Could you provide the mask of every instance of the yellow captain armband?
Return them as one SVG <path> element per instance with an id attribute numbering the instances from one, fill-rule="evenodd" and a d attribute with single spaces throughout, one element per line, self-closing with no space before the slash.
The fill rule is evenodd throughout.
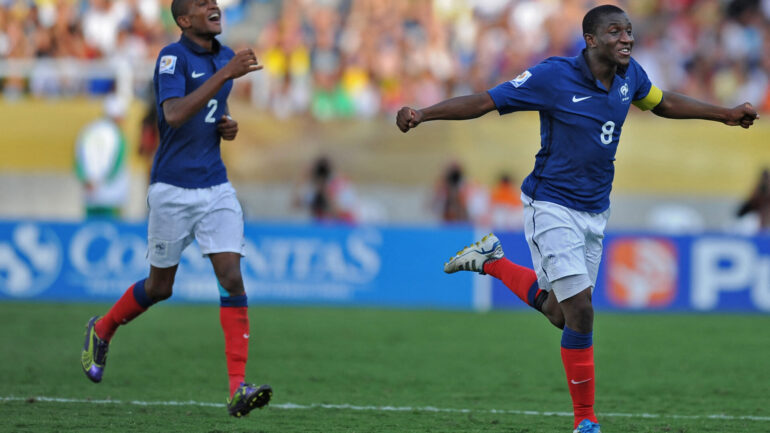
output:
<path id="1" fill-rule="evenodd" d="M 663 93 L 660 89 L 653 85 L 652 84 L 650 90 L 647 95 L 643 98 L 632 102 L 635 106 L 644 111 L 650 110 L 655 107 L 661 102 L 663 97 Z"/>

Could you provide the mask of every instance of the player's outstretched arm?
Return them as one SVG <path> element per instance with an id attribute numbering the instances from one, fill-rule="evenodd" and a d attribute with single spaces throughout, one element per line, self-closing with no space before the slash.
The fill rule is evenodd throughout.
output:
<path id="1" fill-rule="evenodd" d="M 214 97 L 224 84 L 229 80 L 238 78 L 250 72 L 259 70 L 263 68 L 258 62 L 252 49 L 245 49 L 240 51 L 222 68 L 215 73 L 193 92 L 181 98 L 172 98 L 163 102 L 163 113 L 166 120 L 171 127 L 176 128 L 182 125 L 204 107 L 209 100 Z"/>
<path id="2" fill-rule="evenodd" d="M 662 101 L 655 107 L 651 110 L 658 116 L 675 119 L 702 119 L 716 121 L 732 126 L 740 126 L 748 129 L 759 116 L 753 106 L 748 102 L 732 108 L 718 106 L 705 103 L 678 93 L 672 92 L 664 91 Z"/>
<path id="3" fill-rule="evenodd" d="M 490 95 L 486 92 L 451 98 L 438 103 L 432 106 L 418 110 L 410 107 L 402 107 L 397 114 L 396 119 L 396 124 L 402 132 L 406 132 L 423 122 L 433 120 L 461 120 L 477 118 L 495 109 L 496 107 Z"/>

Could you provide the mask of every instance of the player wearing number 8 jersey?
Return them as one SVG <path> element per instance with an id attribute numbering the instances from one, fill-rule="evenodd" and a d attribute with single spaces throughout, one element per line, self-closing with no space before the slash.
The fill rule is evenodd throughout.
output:
<path id="1" fill-rule="evenodd" d="M 503 114 L 524 110 L 537 110 L 541 112 L 541 148 L 536 157 L 535 169 L 522 183 L 522 190 L 529 198 L 557 203 L 575 210 L 600 214 L 609 208 L 609 196 L 614 173 L 614 160 L 622 127 L 632 102 L 636 105 L 647 109 L 661 101 L 662 92 L 652 85 L 642 67 L 634 59 L 629 59 L 628 65 L 620 70 L 607 86 L 594 79 L 585 55 L 570 58 L 550 58 L 531 68 L 515 79 L 499 85 L 488 92 L 498 111 Z"/>
<path id="2" fill-rule="evenodd" d="M 758 115 L 749 103 L 732 108 L 714 106 L 671 92 L 661 91 L 652 84 L 643 69 L 631 56 L 634 41 L 631 22 L 625 12 L 616 6 L 605 5 L 589 10 L 582 21 L 586 48 L 575 58 L 551 57 L 513 79 L 482 93 L 452 98 L 420 110 L 404 107 L 397 113 L 396 124 L 404 133 L 426 121 L 443 119 L 452 120 L 473 119 L 496 109 L 501 114 L 527 110 L 540 111 L 541 143 L 534 169 L 522 184 L 526 238 L 530 248 L 534 270 L 518 266 L 505 258 L 499 241 L 493 234 L 462 250 L 445 265 L 445 273 L 468 270 L 491 275 L 499 279 L 526 303 L 544 314 L 552 324 L 562 329 L 561 355 L 573 404 L 575 432 L 600 432 L 594 409 L 593 310 L 591 300 L 601 258 L 603 233 L 609 214 L 609 199 L 614 173 L 614 159 L 622 127 L 631 104 L 662 117 L 705 119 L 749 128 Z"/>
<path id="3" fill-rule="evenodd" d="M 171 12 L 182 32 L 180 40 L 162 49 L 155 67 L 154 86 L 160 136 L 160 144 L 153 163 L 147 201 L 149 206 L 148 239 L 149 276 L 130 287 L 104 317 L 95 316 L 87 323 L 85 343 L 82 352 L 82 366 L 87 378 L 100 383 L 104 371 L 109 344 L 118 326 L 129 322 L 155 303 L 171 297 L 175 275 L 182 252 L 193 240 L 197 240 L 202 253 L 210 258 L 217 279 L 220 296 L 220 322 L 224 332 L 229 387 L 228 410 L 231 415 L 239 417 L 267 404 L 273 392 L 268 385 L 256 386 L 245 383 L 245 367 L 248 355 L 249 327 L 247 300 L 240 268 L 240 260 L 244 245 L 242 210 L 227 176 L 220 154 L 220 140 L 234 140 L 238 131 L 238 123 L 229 116 L 227 101 L 234 79 L 262 68 L 250 48 L 235 53 L 215 38 L 221 31 L 221 12 L 215 0 L 172 0 Z"/>

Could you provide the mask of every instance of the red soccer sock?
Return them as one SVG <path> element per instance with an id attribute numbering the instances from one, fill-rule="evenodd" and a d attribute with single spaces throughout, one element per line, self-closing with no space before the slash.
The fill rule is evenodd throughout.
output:
<path id="1" fill-rule="evenodd" d="M 109 342 L 114 334 L 118 326 L 126 324 L 145 311 L 153 303 L 146 294 L 144 286 L 145 280 L 141 280 L 128 288 L 122 296 L 104 316 L 95 323 L 95 330 L 98 337 Z"/>
<path id="2" fill-rule="evenodd" d="M 485 263 L 483 268 L 484 272 L 502 281 L 504 285 L 510 289 L 519 298 L 530 306 L 534 308 L 535 302 L 541 291 L 538 286 L 536 273 L 531 269 L 520 266 L 503 257 L 503 258 Z"/>
<path id="3" fill-rule="evenodd" d="M 220 321 L 224 332 L 225 340 L 225 352 L 229 381 L 230 397 L 245 379 L 245 368 L 248 356 L 249 329 L 248 308 L 245 306 L 220 306 Z"/>
<path id="4" fill-rule="evenodd" d="M 573 402 L 574 420 L 574 427 L 577 427 L 578 423 L 585 419 L 588 419 L 595 423 L 599 423 L 594 412 L 595 390 L 594 359 L 593 346 L 583 349 L 568 349 L 564 347 L 561 348 L 561 355 L 567 378 L 569 390 Z"/>

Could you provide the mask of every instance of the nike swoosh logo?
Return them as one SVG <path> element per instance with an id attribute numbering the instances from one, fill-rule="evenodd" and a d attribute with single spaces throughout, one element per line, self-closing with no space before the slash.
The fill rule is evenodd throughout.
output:
<path id="1" fill-rule="evenodd" d="M 576 95 L 573 95 L 572 100 L 573 103 L 579 102 L 590 98 L 593 96 L 587 96 L 578 98 Z"/>
<path id="2" fill-rule="evenodd" d="M 191 74 L 192 78 L 198 78 L 204 75 L 206 74 L 202 72 L 200 73 L 198 73 L 194 71 Z M 574 98 L 573 99 L 574 101 Z"/>
<path id="3" fill-rule="evenodd" d="M 246 333 L 244 333 L 243 336 L 244 339 L 249 339 L 249 337 L 250 335 Z"/>
<path id="4" fill-rule="evenodd" d="M 589 381 L 593 379 L 591 378 L 588 379 L 580 381 L 571 380 L 571 383 L 576 385 L 588 382 Z"/>

